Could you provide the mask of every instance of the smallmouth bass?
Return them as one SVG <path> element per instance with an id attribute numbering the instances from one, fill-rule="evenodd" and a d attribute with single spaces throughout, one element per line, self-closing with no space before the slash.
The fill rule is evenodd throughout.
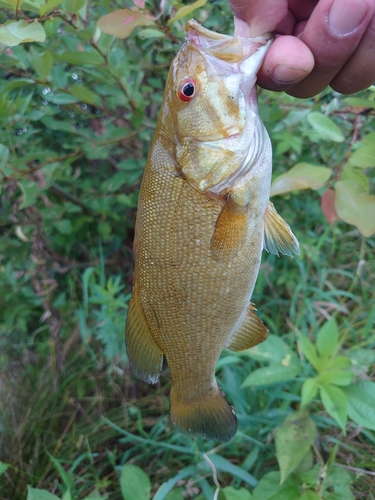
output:
<path id="1" fill-rule="evenodd" d="M 215 368 L 223 347 L 238 351 L 255 346 L 267 338 L 267 329 L 258 317 L 250 301 L 259 269 L 262 250 L 290 255 L 298 250 L 298 243 L 290 229 L 269 201 L 272 165 L 272 153 L 270 140 L 258 113 L 256 87 L 256 76 L 271 41 L 269 36 L 246 38 L 218 34 L 204 28 L 194 20 L 188 22 L 186 40 L 171 65 L 165 90 L 164 97 L 140 190 L 134 240 L 134 280 L 126 327 L 126 343 L 130 364 L 136 376 L 147 383 L 156 383 L 165 355 L 171 373 L 170 413 L 173 424 L 191 434 L 226 441 L 233 437 L 237 429 L 235 412 L 222 393 L 215 378 Z"/>

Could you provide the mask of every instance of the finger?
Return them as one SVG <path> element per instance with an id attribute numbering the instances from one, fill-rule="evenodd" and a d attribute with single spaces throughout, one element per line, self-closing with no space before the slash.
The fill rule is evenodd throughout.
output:
<path id="1" fill-rule="evenodd" d="M 274 31 L 277 26 L 282 22 L 288 11 L 287 0 L 229 0 L 234 16 L 243 21 L 250 27 L 250 36 L 257 36 L 267 32 Z"/>
<path id="2" fill-rule="evenodd" d="M 310 97 L 322 91 L 336 76 L 356 49 L 374 13 L 375 7 L 373 0 L 321 0 L 317 5 L 300 36 L 301 40 L 310 48 L 315 60 L 315 66 L 312 72 L 297 85 L 287 92 L 297 97 Z"/>
<path id="3" fill-rule="evenodd" d="M 311 52 L 308 48 L 302 41 L 295 37 L 289 36 L 279 36 L 270 47 L 266 55 L 265 60 L 258 74 L 257 84 L 269 90 L 280 91 L 285 91 L 291 88 L 297 84 L 311 72 L 314 66 L 314 58 Z"/>
<path id="4" fill-rule="evenodd" d="M 375 39 L 375 13 L 373 18 L 356 50 L 342 69 L 332 81 L 330 85 L 335 90 L 341 93 L 346 94 L 354 93 L 367 88 L 375 82 L 375 59 L 374 55 Z"/>

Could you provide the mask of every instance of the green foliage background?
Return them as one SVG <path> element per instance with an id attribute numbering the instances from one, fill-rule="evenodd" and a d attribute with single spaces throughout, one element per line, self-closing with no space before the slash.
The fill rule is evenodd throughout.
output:
<path id="1" fill-rule="evenodd" d="M 171 429 L 167 416 L 169 384 L 167 368 L 155 388 L 136 382 L 127 365 L 123 334 L 131 283 L 133 230 L 139 183 L 152 137 L 169 64 L 184 39 L 184 22 L 192 15 L 210 29 L 231 34 L 231 14 L 226 1 L 199 2 L 183 12 L 177 2 L 166 3 L 162 15 L 146 27 L 139 26 L 123 40 L 97 30 L 98 19 L 120 7 L 109 1 L 64 0 L 18 2 L 0 0 L 4 23 L 0 30 L 0 46 L 0 460 L 0 497 L 6 499 L 96 499 L 154 500 L 211 499 L 215 497 L 214 468 L 221 486 L 219 499 L 234 500 L 375 498 L 373 447 L 375 443 L 374 320 L 375 232 L 374 189 L 375 143 L 375 88 L 347 98 L 328 89 L 312 100 L 298 100 L 283 94 L 260 91 L 260 111 L 274 145 L 274 194 L 273 202 L 300 240 L 301 256 L 292 259 L 265 254 L 253 299 L 271 334 L 267 342 L 243 354 L 223 353 L 217 372 L 221 385 L 238 412 L 240 430 L 234 440 L 226 445 L 190 439 Z M 47 39 L 15 45 L 6 34 L 7 20 L 24 28 L 39 23 Z M 157 17 L 161 6 L 147 1 L 145 13 Z"/>

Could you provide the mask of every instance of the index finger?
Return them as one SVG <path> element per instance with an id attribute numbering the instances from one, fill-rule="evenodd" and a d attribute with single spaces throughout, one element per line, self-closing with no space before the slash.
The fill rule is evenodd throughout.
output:
<path id="1" fill-rule="evenodd" d="M 288 4 L 287 0 L 229 0 L 229 3 L 232 9 L 235 18 L 242 20 L 249 26 L 250 30 L 249 36 L 258 36 L 268 32 L 274 31 L 279 24 L 284 20 L 288 13 Z"/>

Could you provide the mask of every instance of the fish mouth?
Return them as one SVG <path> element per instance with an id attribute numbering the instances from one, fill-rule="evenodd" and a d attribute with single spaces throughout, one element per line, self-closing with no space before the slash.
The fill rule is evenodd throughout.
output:
<path id="1" fill-rule="evenodd" d="M 266 33 L 263 35 L 251 38 L 246 38 L 238 36 L 231 36 L 214 32 L 204 27 L 194 20 L 189 20 L 186 25 L 186 32 L 187 30 L 186 40 L 197 50 L 213 56 L 220 60 L 231 63 L 237 63 L 252 56 L 262 47 L 267 49 L 273 38 L 272 33 Z"/>

